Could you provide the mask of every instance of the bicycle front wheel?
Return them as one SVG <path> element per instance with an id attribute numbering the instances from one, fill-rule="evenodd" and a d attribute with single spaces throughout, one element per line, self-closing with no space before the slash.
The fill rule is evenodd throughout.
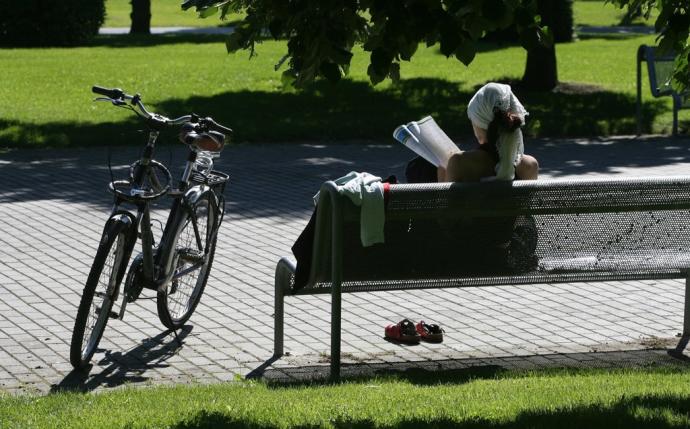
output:
<path id="1" fill-rule="evenodd" d="M 106 229 L 103 235 L 86 283 L 79 306 L 71 340 L 70 361 L 74 368 L 81 369 L 88 365 L 96 349 L 105 329 L 115 299 L 126 261 L 124 261 L 127 233 L 127 225 L 117 222 Z"/>
<path id="2" fill-rule="evenodd" d="M 173 266 L 175 271 L 172 281 L 158 291 L 157 298 L 158 315 L 162 323 L 169 329 L 179 329 L 189 318 L 197 306 L 202 295 L 208 279 L 214 255 L 216 242 L 214 231 L 216 229 L 217 213 L 212 202 L 213 194 L 207 193 L 198 199 L 190 211 L 181 211 L 177 224 L 174 246 Z"/>

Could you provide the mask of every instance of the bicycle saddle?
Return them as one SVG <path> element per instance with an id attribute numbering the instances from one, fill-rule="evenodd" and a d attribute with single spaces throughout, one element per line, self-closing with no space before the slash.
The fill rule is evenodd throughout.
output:
<path id="1" fill-rule="evenodd" d="M 215 131 L 211 131 L 200 133 L 196 133 L 194 130 L 181 135 L 179 140 L 188 145 L 193 145 L 204 151 L 219 152 L 223 149 L 225 142 L 225 134 Z"/>

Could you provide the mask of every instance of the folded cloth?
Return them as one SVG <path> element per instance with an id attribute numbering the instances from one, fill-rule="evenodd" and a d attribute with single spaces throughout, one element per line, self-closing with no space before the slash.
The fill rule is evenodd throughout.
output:
<path id="1" fill-rule="evenodd" d="M 359 173 L 353 171 L 344 176 L 334 180 L 338 188 L 339 193 L 347 196 L 356 206 L 361 206 L 360 215 L 360 238 L 363 246 L 367 247 L 377 243 L 384 243 L 384 225 L 385 221 L 384 200 L 384 190 L 380 177 L 364 172 Z M 319 192 L 314 197 L 315 204 L 318 204 Z"/>
<path id="2" fill-rule="evenodd" d="M 308 223 L 295 242 L 292 247 L 292 252 L 296 259 L 297 264 L 296 268 L 293 289 L 297 290 L 302 288 L 307 284 L 311 269 L 312 261 L 313 245 L 315 234 L 315 227 L 318 207 L 315 207 L 311 217 Z M 384 188 L 384 205 L 387 194 L 387 188 L 390 184 L 394 184 L 398 183 L 396 176 L 392 175 L 382 181 Z M 315 199 L 318 199 L 318 193 Z"/>

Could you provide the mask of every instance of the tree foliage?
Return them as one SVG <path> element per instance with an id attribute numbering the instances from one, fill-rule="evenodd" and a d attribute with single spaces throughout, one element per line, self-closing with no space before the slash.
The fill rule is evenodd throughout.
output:
<path id="1" fill-rule="evenodd" d="M 607 0 L 621 8 L 626 8 L 633 13 L 641 13 L 647 20 L 654 9 L 660 12 L 655 22 L 655 29 L 658 35 L 657 39 L 658 47 L 662 53 L 676 53 L 676 65 L 672 84 L 677 90 L 682 91 L 690 87 L 690 47 L 689 43 L 690 31 L 690 3 L 686 0 Z"/>
<path id="2" fill-rule="evenodd" d="M 488 32 L 504 29 L 514 23 L 518 31 L 522 45 L 528 49 L 551 43 L 553 32 L 546 26 L 542 27 L 535 0 L 187 0 L 182 4 L 183 9 L 195 7 L 202 17 L 218 13 L 222 17 L 231 12 L 244 12 L 246 16 L 226 42 L 229 53 L 247 49 L 254 55 L 256 46 L 265 36 L 288 39 L 288 51 L 279 66 L 286 61 L 288 66 L 283 75 L 298 85 L 322 76 L 335 82 L 347 73 L 354 45 L 360 43 L 370 55 L 369 76 L 373 84 L 388 78 L 395 80 L 399 77 L 401 62 L 410 60 L 421 42 L 428 46 L 439 45 L 442 53 L 456 58 L 466 65 L 472 62 L 477 50 L 477 42 Z M 652 10 L 656 9 L 660 12 L 655 24 L 660 50 L 676 53 L 676 67 L 673 84 L 679 91 L 690 87 L 690 3 L 686 0 L 606 0 L 622 8 L 649 17 Z"/>
<path id="3" fill-rule="evenodd" d="M 75 46 L 86 42 L 96 35 L 104 20 L 105 13 L 104 0 L 0 0 L 0 8 L 4 11 L 0 18 L 0 46 Z"/>
<path id="4" fill-rule="evenodd" d="M 399 79 L 401 61 L 410 61 L 421 42 L 429 46 L 438 45 L 442 53 L 448 57 L 454 57 L 466 65 L 472 62 L 477 51 L 477 42 L 489 31 L 499 30 L 515 24 L 523 46 L 530 47 L 549 40 L 549 33 L 540 27 L 534 0 L 221 0 L 188 0 L 181 6 L 185 9 L 195 7 L 203 17 L 219 13 L 222 17 L 231 12 L 243 12 L 247 15 L 237 26 L 227 41 L 227 51 L 249 50 L 253 55 L 258 42 L 268 36 L 278 39 L 287 39 L 287 53 L 279 65 L 288 64 L 283 76 L 298 86 L 322 76 L 331 81 L 338 81 L 348 72 L 355 44 L 361 44 L 370 57 L 368 72 L 371 82 L 375 84 L 387 78 Z"/>

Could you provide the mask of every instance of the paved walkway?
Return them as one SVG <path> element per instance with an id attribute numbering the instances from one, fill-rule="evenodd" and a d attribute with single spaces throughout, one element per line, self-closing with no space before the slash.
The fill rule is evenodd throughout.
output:
<path id="1" fill-rule="evenodd" d="M 173 26 L 168 27 L 151 27 L 151 34 L 204 34 L 208 35 L 219 34 L 229 34 L 233 32 L 234 26 L 207 27 L 195 27 Z M 99 34 L 104 35 L 124 35 L 129 34 L 130 28 L 128 27 L 103 27 L 99 29 Z"/>
<path id="2" fill-rule="evenodd" d="M 580 25 L 575 28 L 576 34 L 589 35 L 612 34 L 655 34 L 654 28 L 650 26 L 598 26 Z M 234 26 L 209 27 L 196 27 L 171 26 L 167 27 L 151 27 L 151 34 L 230 34 L 234 30 Z M 120 35 L 129 34 L 130 27 L 103 27 L 99 29 L 99 34 L 108 35 Z"/>
<path id="3" fill-rule="evenodd" d="M 106 149 L 16 151 L 0 155 L 0 339 L 0 392 L 44 392 L 64 388 L 95 389 L 131 384 L 140 385 L 188 382 L 214 383 L 252 374 L 281 379 L 319 375 L 328 363 L 329 296 L 288 297 L 286 308 L 286 357 L 272 362 L 273 269 L 279 257 L 291 254 L 289 248 L 310 215 L 310 198 L 324 180 L 355 170 L 400 175 L 411 154 L 403 146 L 386 144 L 278 145 L 237 145 L 226 149 L 218 167 L 231 173 L 232 182 L 228 189 L 228 217 L 220 233 L 216 259 L 206 293 L 188 326 L 181 332 L 182 348 L 161 326 L 156 315 L 154 295 L 145 290 L 143 299 L 129 306 L 125 321 L 110 321 L 90 374 L 72 372 L 67 356 L 75 312 L 111 200 L 104 187 L 109 179 Z M 665 349 L 675 346 L 682 321 L 683 281 L 646 281 L 524 286 L 520 287 L 349 294 L 343 300 L 343 356 L 348 365 L 343 373 L 419 368 L 455 368 L 482 365 L 521 367 L 646 364 L 670 361 Z M 529 151 L 540 159 L 544 177 L 619 175 L 670 175 L 690 172 L 690 140 L 664 138 L 622 139 L 607 140 L 544 140 L 529 143 Z M 383 326 L 404 317 L 438 322 L 446 328 L 445 343 L 404 347 L 382 340 Z M 112 148 L 112 163 L 116 177 L 138 156 L 139 148 Z M 157 158 L 169 165 L 181 165 L 184 153 L 178 148 L 160 147 Z"/>

